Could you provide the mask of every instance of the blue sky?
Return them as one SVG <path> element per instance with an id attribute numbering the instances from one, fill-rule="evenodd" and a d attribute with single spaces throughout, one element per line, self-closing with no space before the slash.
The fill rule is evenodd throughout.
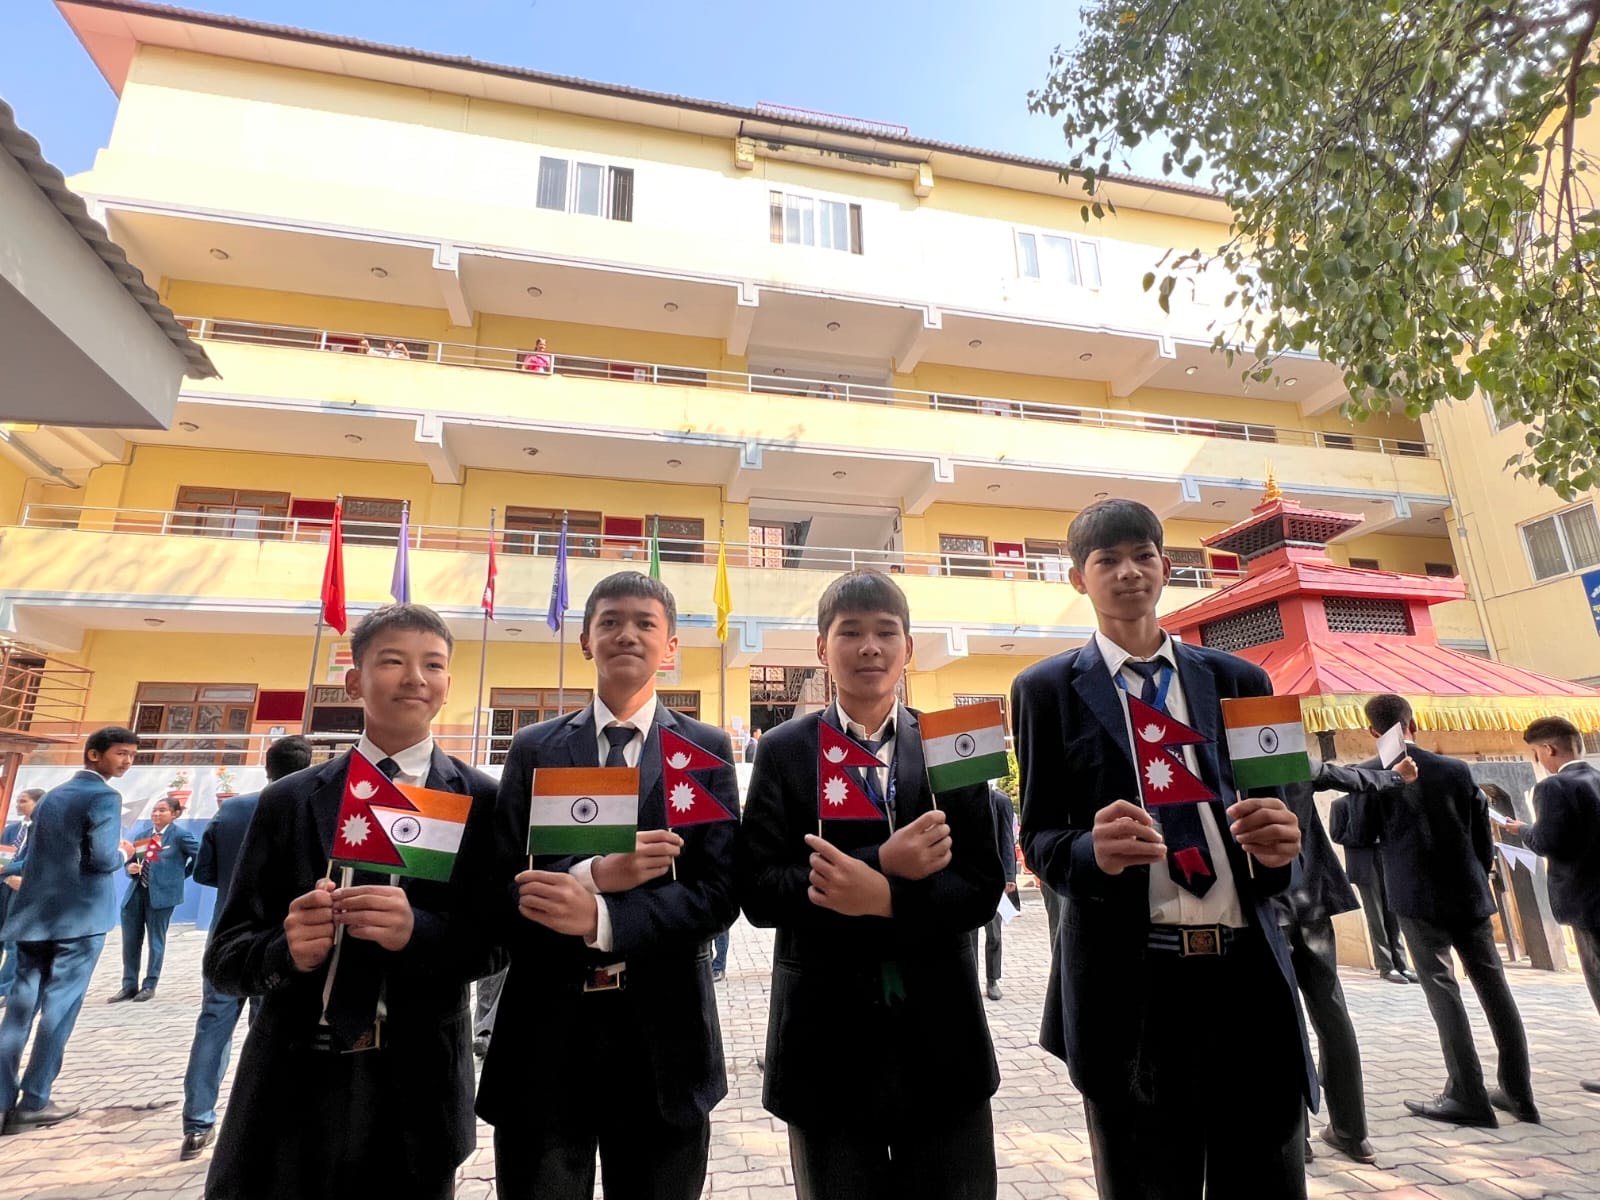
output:
<path id="1" fill-rule="evenodd" d="M 1055 123 L 1026 111 L 1027 92 L 1044 81 L 1052 47 L 1077 43 L 1077 5 L 1070 0 L 1010 0 L 983 13 L 969 0 L 813 0 L 788 8 L 723 0 L 690 0 L 673 4 L 633 0 L 353 0 L 189 0 L 190 8 L 742 105 L 768 101 L 905 125 L 918 136 L 1053 159 L 1066 157 Z M 6 0 L 6 36 L 0 39 L 0 96 L 14 108 L 20 125 L 39 139 L 48 158 L 69 175 L 87 168 L 109 137 L 116 101 L 50 0 Z"/>

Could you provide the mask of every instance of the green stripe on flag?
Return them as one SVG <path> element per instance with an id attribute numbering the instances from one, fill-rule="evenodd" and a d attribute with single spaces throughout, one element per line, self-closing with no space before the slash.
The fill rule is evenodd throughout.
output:
<path id="1" fill-rule="evenodd" d="M 457 855 L 452 852 L 400 845 L 396 847 L 406 865 L 399 873 L 410 877 L 448 883 L 452 874 Z"/>
<path id="2" fill-rule="evenodd" d="M 631 825 L 608 826 L 567 824 L 555 826 L 529 826 L 528 850 L 531 855 L 589 855 L 613 853 L 632 853 L 636 848 L 636 827 Z"/>
<path id="3" fill-rule="evenodd" d="M 1302 752 L 1233 760 L 1233 771 L 1235 786 L 1242 791 L 1311 780 L 1313 775 L 1308 754 Z"/>
<path id="4" fill-rule="evenodd" d="M 1009 768 L 1004 752 L 958 760 L 929 768 L 928 773 L 931 789 L 936 793 L 949 791 L 959 787 L 974 785 L 1004 776 Z"/>

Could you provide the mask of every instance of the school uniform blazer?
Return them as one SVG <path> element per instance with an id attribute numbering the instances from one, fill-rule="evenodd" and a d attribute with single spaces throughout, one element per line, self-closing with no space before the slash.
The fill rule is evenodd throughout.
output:
<path id="1" fill-rule="evenodd" d="M 16 846 L 16 839 L 20 837 L 23 824 L 22 820 L 18 819 L 7 824 L 0 833 L 0 845 Z M 0 885 L 0 931 L 4 930 L 4 924 L 13 892 L 8 886 Z M 0 941 L 6 940 L 0 932 Z"/>
<path id="2" fill-rule="evenodd" d="M 808 899 L 810 851 L 803 838 L 818 831 L 818 721 L 837 726 L 833 706 L 825 712 L 792 719 L 762 736 L 750 782 L 738 850 L 739 901 L 753 925 L 776 928 L 762 1100 L 772 1114 L 807 1128 L 882 1129 L 882 1123 L 941 1123 L 991 1097 L 998 1086 L 998 1071 L 967 933 L 993 919 L 1005 884 L 987 783 L 939 794 L 950 828 L 953 862 L 924 881 L 889 878 L 893 917 L 846 917 L 817 906 Z M 916 713 L 899 707 L 893 761 L 898 826 L 933 809 Z M 822 834 L 833 845 L 877 869 L 881 844 L 891 835 L 888 821 L 827 821 Z"/>
<path id="3" fill-rule="evenodd" d="M 317 1138 L 318 1130 L 295 1124 L 297 1101 L 311 1079 L 327 1078 L 330 1060 L 374 1064 L 389 1077 L 394 1105 L 382 1113 L 350 1113 L 350 1120 L 382 1121 L 395 1149 L 424 1178 L 447 1173 L 469 1155 L 476 1139 L 472 1111 L 473 1068 L 467 982 L 497 965 L 478 958 L 478 943 L 453 935 L 452 912 L 466 904 L 460 860 L 451 882 L 402 881 L 412 905 L 415 929 L 408 945 L 385 956 L 383 1049 L 341 1057 L 307 1048 L 318 1029 L 327 964 L 302 974 L 292 963 L 283 926 L 290 902 L 326 876 L 348 765 L 349 754 L 285 777 L 264 789 L 242 848 L 232 888 L 205 954 L 205 974 L 215 989 L 238 997 L 263 997 L 243 1049 L 229 1105 L 259 1118 L 224 1121 L 208 1186 L 218 1195 L 261 1194 L 264 1180 L 280 1180 L 277 1195 L 321 1195 L 322 1180 L 293 1180 L 294 1138 Z M 496 787 L 494 780 L 435 748 L 426 787 L 473 796 L 466 840 L 487 834 Z M 273 1129 L 264 1136 L 258 1124 L 270 1121 Z"/>
<path id="4" fill-rule="evenodd" d="M 1167 868 L 1131 867 L 1114 877 L 1103 873 L 1095 860 L 1091 832 L 1096 812 L 1119 798 L 1138 802 L 1138 783 L 1121 700 L 1095 639 L 1082 647 L 1047 659 L 1023 671 L 1012 687 L 1012 710 L 1022 799 L 1021 842 L 1029 868 L 1066 900 L 1048 982 L 1040 1045 L 1066 1062 L 1072 1080 L 1084 1096 L 1107 1108 L 1149 1098 L 1154 1065 L 1143 1061 L 1145 1023 L 1153 1014 L 1170 1012 L 1172 998 L 1149 996 L 1142 985 L 1150 924 L 1149 870 Z M 1224 800 L 1214 807 L 1247 923 L 1261 931 L 1279 968 L 1281 989 L 1261 1002 L 1293 1009 L 1299 1034 L 1307 1100 L 1315 1105 L 1317 1090 L 1287 948 L 1271 900 L 1289 885 L 1293 868 L 1256 865 L 1253 879 L 1245 855 L 1228 833 L 1223 809 L 1236 793 L 1230 764 L 1216 749 L 1222 736 L 1220 698 L 1271 695 L 1270 679 L 1259 667 L 1218 651 L 1177 642 L 1174 647 L 1191 726 L 1208 740 L 1195 746 L 1200 778 Z M 1255 789 L 1250 796 L 1279 796 L 1279 789 Z"/>
<path id="5" fill-rule="evenodd" d="M 1349 882 L 1358 887 L 1374 886 L 1381 870 L 1376 844 L 1361 843 L 1356 837 L 1351 819 L 1352 799 L 1349 795 L 1334 799 L 1330 808 L 1328 832 L 1332 840 L 1345 848 L 1345 868 Z"/>
<path id="6" fill-rule="evenodd" d="M 1447 928 L 1462 928 L 1487 919 L 1497 911 L 1487 880 L 1493 856 L 1487 801 L 1464 762 L 1410 746 L 1407 751 L 1419 770 L 1417 782 L 1379 791 L 1365 791 L 1352 797 L 1351 820 L 1355 838 L 1378 845 L 1390 906 L 1396 915 Z M 1377 758 L 1360 765 L 1377 768 Z"/>
<path id="7" fill-rule="evenodd" d="M 23 885 L 12 895 L 4 928 L 5 940 L 19 942 L 63 941 L 103 934 L 117 923 L 115 876 L 126 861 L 120 849 L 121 795 L 96 773 L 85 768 L 49 792 L 36 805 L 27 848 L 0 875 L 22 875 Z"/>
<path id="8" fill-rule="evenodd" d="M 129 876 L 129 887 L 123 898 L 124 910 L 135 903 L 137 889 L 144 887 L 149 908 L 157 910 L 175 908 L 183 899 L 186 879 L 193 873 L 199 850 L 199 842 L 193 833 L 175 821 L 169 823 L 161 835 L 160 850 L 154 862 L 146 862 L 140 870 L 149 877 L 147 883 L 141 886 L 138 876 Z M 136 843 L 149 840 L 155 833 L 152 824 L 130 840 Z"/>
<path id="9" fill-rule="evenodd" d="M 1549 890 L 1553 915 L 1561 923 L 1600 932 L 1600 774 L 1589 763 L 1579 762 L 1541 780 L 1534 789 L 1533 800 L 1537 821 L 1522 832 L 1525 846 L 1548 859 Z"/>
<path id="10" fill-rule="evenodd" d="M 1315 800 L 1316 791 L 1338 790 L 1346 793 L 1399 785 L 1401 777 L 1393 771 L 1358 768 L 1323 761 L 1312 781 L 1286 785 L 1284 792 L 1286 801 L 1299 820 L 1302 834 L 1301 852 L 1293 865 L 1290 886 L 1280 898 L 1296 922 L 1326 921 L 1339 914 L 1359 909 L 1359 902 L 1322 822 Z"/>
<path id="11" fill-rule="evenodd" d="M 214 933 L 220 921 L 244 839 L 260 798 L 260 793 L 250 793 L 223 801 L 202 835 L 193 874 L 196 883 L 216 888 L 217 895 L 209 930 Z"/>
<path id="12" fill-rule="evenodd" d="M 614 938 L 611 951 L 590 950 L 580 936 L 559 934 L 517 913 L 515 875 L 528 867 L 527 842 L 533 771 L 541 767 L 597 767 L 599 760 L 593 705 L 526 728 L 515 736 L 503 770 L 495 816 L 497 862 L 476 875 L 490 884 L 482 899 L 484 925 L 498 930 L 512 956 L 478 1092 L 477 1112 L 485 1121 L 498 1126 L 558 1119 L 571 1103 L 558 1081 L 591 1068 L 589 1048 L 572 1035 L 588 1005 L 599 1003 L 638 1030 L 649 1050 L 633 1086 L 653 1095 L 660 1114 L 670 1124 L 690 1127 L 703 1119 L 728 1092 L 709 941 L 738 916 L 733 884 L 733 850 L 739 801 L 733 766 L 697 775 L 733 819 L 684 827 L 675 880 L 670 873 L 627 891 L 603 894 Z M 667 828 L 659 729 L 667 728 L 732 764 L 731 743 L 727 733 L 658 704 L 640 754 L 639 830 Z M 617 997 L 584 995 L 580 987 L 597 967 L 626 964 L 626 989 Z M 535 859 L 538 870 L 566 871 L 579 859 L 568 857 Z"/>

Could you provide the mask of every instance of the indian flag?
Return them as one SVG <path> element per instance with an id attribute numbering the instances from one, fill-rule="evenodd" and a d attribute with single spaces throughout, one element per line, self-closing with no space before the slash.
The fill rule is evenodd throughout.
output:
<path id="1" fill-rule="evenodd" d="M 392 782 L 361 754 L 350 752 L 344 795 L 334 831 L 330 857 L 339 865 L 440 882 L 450 880 L 471 806 L 470 796 Z"/>
<path id="2" fill-rule="evenodd" d="M 596 855 L 610 853 L 628 853 L 635 850 L 639 799 L 639 771 L 635 768 L 539 768 L 534 771 L 529 819 L 528 850 L 530 855 Z"/>
<path id="3" fill-rule="evenodd" d="M 1306 737 L 1298 698 L 1293 696 L 1225 699 L 1221 702 L 1229 757 L 1232 763 L 1235 786 L 1241 791 L 1310 780 L 1313 775 L 1306 747 Z"/>
<path id="4" fill-rule="evenodd" d="M 999 701 L 989 701 L 942 711 L 921 714 L 919 718 L 930 785 L 933 792 L 938 793 L 999 778 L 1007 773 L 1004 719 Z"/>

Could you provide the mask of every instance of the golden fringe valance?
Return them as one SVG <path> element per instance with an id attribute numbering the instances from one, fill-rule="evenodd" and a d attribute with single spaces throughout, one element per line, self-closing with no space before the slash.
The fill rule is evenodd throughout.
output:
<path id="1" fill-rule="evenodd" d="M 1521 733 L 1535 718 L 1561 716 L 1573 722 L 1583 733 L 1600 733 L 1600 698 L 1427 696 L 1407 695 L 1420 730 L 1440 732 L 1491 731 Z M 1362 694 L 1300 696 L 1302 713 L 1307 730 L 1313 733 L 1367 729 L 1363 706 L 1370 696 Z"/>

